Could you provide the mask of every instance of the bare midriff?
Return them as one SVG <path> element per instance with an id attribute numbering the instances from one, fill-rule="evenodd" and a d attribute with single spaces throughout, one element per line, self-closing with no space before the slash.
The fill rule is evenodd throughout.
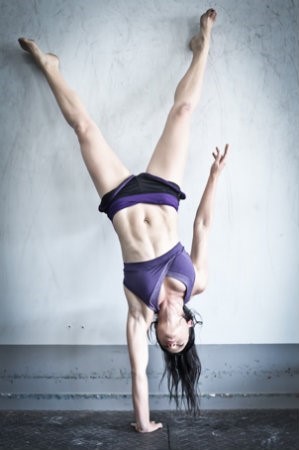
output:
<path id="1" fill-rule="evenodd" d="M 113 225 L 119 239 L 124 262 L 141 262 L 153 259 L 167 252 L 178 243 L 178 216 L 177 212 L 173 207 L 164 205 L 139 204 L 118 211 L 113 218 Z"/>

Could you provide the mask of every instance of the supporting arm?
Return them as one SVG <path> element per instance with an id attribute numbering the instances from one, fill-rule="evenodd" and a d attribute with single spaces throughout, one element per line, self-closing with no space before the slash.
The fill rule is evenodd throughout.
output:
<path id="1" fill-rule="evenodd" d="M 136 423 L 132 424 L 138 432 L 151 432 L 163 427 L 162 424 L 150 420 L 149 402 L 148 381 L 146 370 L 148 362 L 147 323 L 140 311 L 135 311 L 129 307 L 127 322 L 127 339 L 131 366 L 132 382 L 132 389 L 133 403 Z"/>

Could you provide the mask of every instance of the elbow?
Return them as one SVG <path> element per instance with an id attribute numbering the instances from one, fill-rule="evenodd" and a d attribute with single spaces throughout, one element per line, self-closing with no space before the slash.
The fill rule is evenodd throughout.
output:
<path id="1" fill-rule="evenodd" d="M 131 377 L 133 382 L 139 384 L 139 385 L 147 382 L 147 377 L 146 368 L 142 369 L 138 368 L 131 368 Z"/>
<path id="2" fill-rule="evenodd" d="M 209 218 L 199 217 L 197 218 L 196 218 L 194 222 L 193 227 L 194 232 L 200 233 L 207 233 L 209 230 L 211 226 L 211 219 Z"/>

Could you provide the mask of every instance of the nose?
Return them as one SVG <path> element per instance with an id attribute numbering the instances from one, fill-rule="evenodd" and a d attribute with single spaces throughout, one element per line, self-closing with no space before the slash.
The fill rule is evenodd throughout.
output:
<path id="1" fill-rule="evenodd" d="M 167 343 L 166 347 L 169 348 L 173 348 L 177 346 L 175 345 L 177 345 L 175 340 L 171 340 L 173 341 L 167 341 Z"/>

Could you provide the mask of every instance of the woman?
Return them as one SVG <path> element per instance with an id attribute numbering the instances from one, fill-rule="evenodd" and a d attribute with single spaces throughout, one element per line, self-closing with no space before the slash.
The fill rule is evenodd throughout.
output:
<path id="1" fill-rule="evenodd" d="M 155 325 L 157 339 L 165 355 L 170 394 L 178 403 L 178 386 L 180 386 L 189 410 L 195 410 L 197 406 L 196 388 L 201 366 L 194 345 L 194 316 L 185 305 L 191 296 L 201 293 L 205 289 L 207 278 L 206 255 L 207 239 L 211 222 L 213 198 L 218 177 L 225 163 L 228 145 L 221 156 L 218 147 L 213 154 L 214 158 L 207 184 L 195 217 L 192 247 L 190 257 L 178 240 L 177 213 L 179 202 L 186 195 L 180 190 L 187 154 L 191 116 L 198 102 L 208 54 L 211 31 L 217 13 L 210 8 L 200 19 L 200 30 L 190 43 L 193 56 L 189 69 L 176 88 L 173 105 L 168 116 L 165 128 L 145 172 L 137 176 L 131 175 L 108 145 L 97 126 L 89 116 L 75 92 L 68 87 L 59 70 L 59 61 L 56 55 L 42 52 L 33 40 L 22 38 L 18 39 L 21 47 L 30 53 L 44 74 L 66 120 L 76 133 L 79 141 L 83 158 L 101 199 L 99 210 L 107 213 L 119 238 L 124 262 L 124 289 L 128 304 L 127 337 L 132 374 L 132 394 L 136 421 L 133 425 L 138 432 L 151 432 L 163 426 L 150 420 L 148 397 L 148 382 L 146 372 L 148 360 L 147 333 L 157 313 Z"/>

